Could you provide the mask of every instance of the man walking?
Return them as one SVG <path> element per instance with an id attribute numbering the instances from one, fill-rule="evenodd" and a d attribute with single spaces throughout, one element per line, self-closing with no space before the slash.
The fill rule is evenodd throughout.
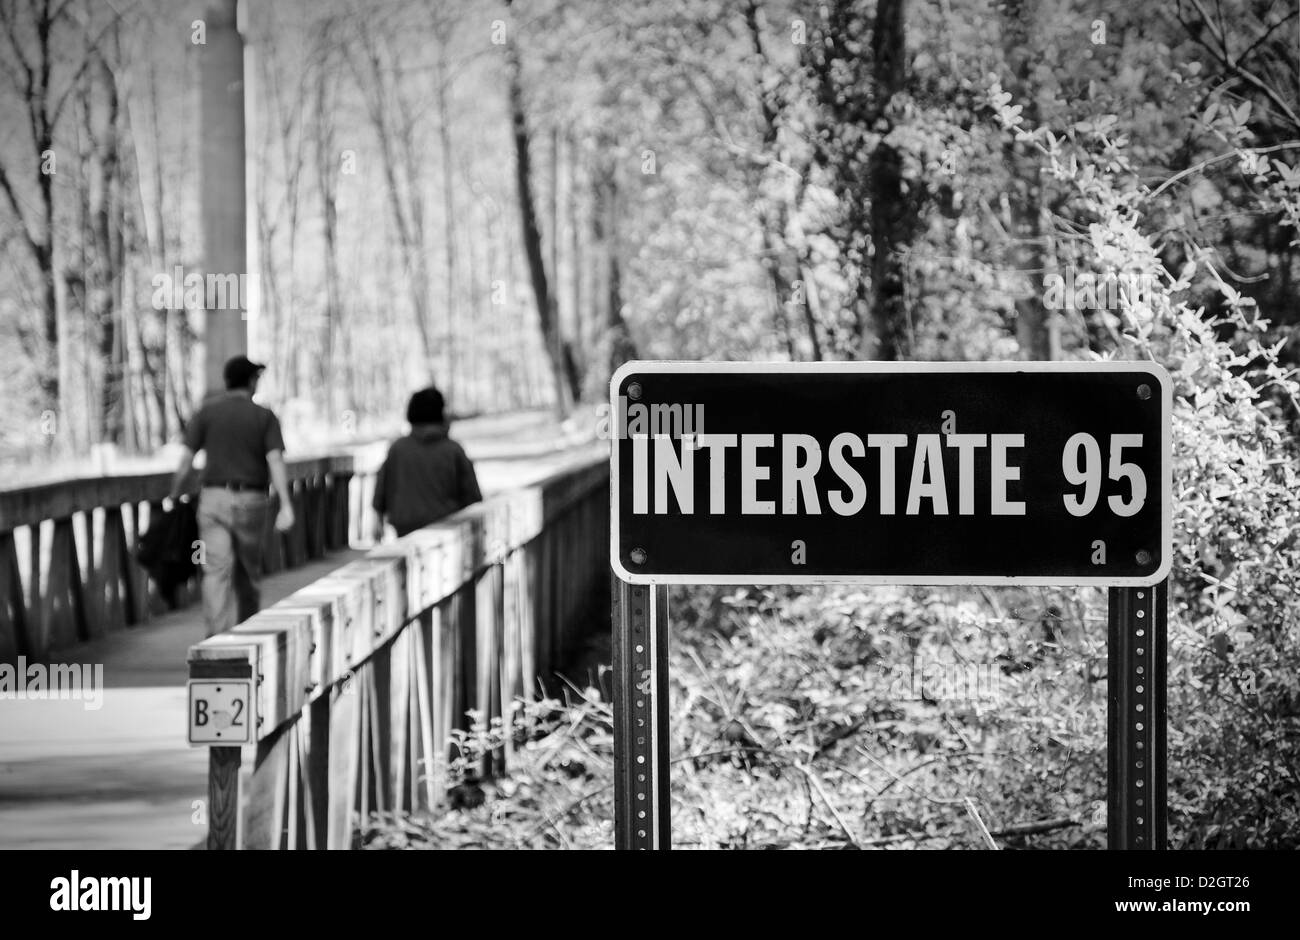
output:
<path id="1" fill-rule="evenodd" d="M 224 632 L 256 613 L 260 607 L 259 585 L 262 574 L 262 537 L 269 505 L 268 484 L 274 487 L 280 503 L 274 527 L 281 532 L 291 530 L 294 520 L 283 454 L 284 445 L 278 418 L 269 410 L 251 401 L 264 367 L 242 355 L 227 360 L 223 372 L 227 392 L 210 397 L 192 418 L 185 431 L 185 451 L 172 481 L 171 496 L 174 502 L 182 492 L 198 451 L 207 452 L 197 513 L 203 557 L 202 598 L 208 637 Z"/>

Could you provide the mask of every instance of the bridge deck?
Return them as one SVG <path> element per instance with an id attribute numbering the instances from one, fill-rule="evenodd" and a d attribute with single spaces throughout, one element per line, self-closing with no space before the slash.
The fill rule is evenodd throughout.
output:
<path id="1" fill-rule="evenodd" d="M 206 835 L 206 821 L 196 822 L 194 801 L 207 799 L 207 750 L 186 745 L 186 654 L 189 646 L 204 639 L 199 609 L 193 605 L 153 619 L 149 624 L 84 644 L 57 657 L 56 661 L 104 665 L 102 707 L 90 711 L 82 701 L 0 701 L 0 848 L 191 848 Z M 364 553 L 354 548 L 265 579 L 262 602 L 267 606 Z"/>

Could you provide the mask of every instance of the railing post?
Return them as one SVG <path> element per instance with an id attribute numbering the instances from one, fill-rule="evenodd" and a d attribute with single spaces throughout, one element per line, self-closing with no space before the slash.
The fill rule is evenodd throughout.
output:
<path id="1" fill-rule="evenodd" d="M 42 536 L 42 523 L 38 520 L 31 523 L 28 527 L 30 538 L 28 606 L 26 619 L 27 633 L 27 655 L 38 658 L 44 657 L 48 651 L 47 629 L 41 580 Z"/>
<path id="2" fill-rule="evenodd" d="M 500 619 L 499 565 L 493 564 L 478 575 L 474 581 L 475 637 L 474 705 L 485 727 L 489 727 L 493 717 L 499 717 L 499 674 L 498 670 Z M 500 760 L 496 754 L 484 754 L 481 771 L 484 776 L 490 776 L 500 768 Z"/>
<path id="3" fill-rule="evenodd" d="M 331 712 L 331 692 L 326 692 L 311 703 L 308 710 L 308 733 L 304 742 L 303 774 L 306 798 L 304 814 L 307 829 L 306 847 L 310 849 L 325 849 L 328 845 L 329 820 Z"/>
<path id="4" fill-rule="evenodd" d="M 332 548 L 337 549 L 347 548 L 350 543 L 349 536 L 349 528 L 351 497 L 351 482 L 354 476 L 351 471 L 334 473 L 333 482 L 333 514 L 331 518 L 331 527 L 333 543 Z"/>
<path id="5" fill-rule="evenodd" d="M 313 558 L 322 558 L 329 548 L 328 528 L 329 524 L 328 501 L 329 491 L 328 487 L 329 472 L 326 467 L 315 479 L 311 502 L 311 553 Z"/>
<path id="6" fill-rule="evenodd" d="M 434 797 L 441 800 L 446 791 L 448 764 L 451 759 L 451 733 L 457 726 L 457 676 L 459 672 L 459 603 L 455 594 L 435 608 L 430 647 L 433 668 L 430 695 L 434 718 L 433 751 Z"/>
<path id="7" fill-rule="evenodd" d="M 305 564 L 310 557 L 310 549 L 308 537 L 309 513 L 309 493 L 312 478 L 308 476 L 289 487 L 295 516 L 295 525 L 286 535 L 292 546 L 292 558 L 291 567 L 297 567 Z"/>
<path id="8" fill-rule="evenodd" d="M 354 678 L 332 688 L 329 694 L 328 752 L 326 760 L 328 781 L 327 800 L 326 848 L 332 850 L 345 850 L 351 848 L 353 814 L 358 802 L 357 782 L 360 762 L 363 756 L 360 752 L 360 719 L 358 682 Z"/>
<path id="9" fill-rule="evenodd" d="M 129 615 L 131 625 L 147 622 L 150 616 L 150 592 L 148 574 L 133 558 L 129 561 L 130 587 Z M 133 500 L 130 504 L 132 537 L 138 545 L 142 533 L 143 513 L 141 502 Z"/>
<path id="10" fill-rule="evenodd" d="M 85 638 L 85 612 L 82 579 L 73 530 L 73 518 L 69 515 L 55 520 L 46 603 L 47 645 L 46 650 L 66 648 Z"/>
<path id="11" fill-rule="evenodd" d="M 101 570 L 96 568 L 96 546 L 94 518 L 96 507 L 86 507 L 81 513 L 81 530 L 84 549 L 84 574 L 78 566 L 77 575 L 81 584 L 82 602 L 82 613 L 78 636 L 79 640 L 94 639 L 107 631 L 104 614 L 105 606 L 102 588 Z M 78 565 L 78 557 L 74 528 L 73 537 L 73 564 Z"/>
<path id="12" fill-rule="evenodd" d="M 412 810 L 430 810 L 436 805 L 438 797 L 437 767 L 446 756 L 438 753 L 438 729 L 435 722 L 439 704 L 434 696 L 439 659 L 437 649 L 437 612 L 433 609 L 423 610 L 411 627 L 411 648 L 410 660 L 412 724 L 411 761 Z"/>
<path id="13" fill-rule="evenodd" d="M 104 625 L 108 629 L 118 629 L 126 625 L 128 618 L 130 572 L 129 567 L 129 558 L 122 515 L 123 507 L 119 505 L 105 506 L 102 539 L 101 572 L 103 591 L 102 595 Z"/>
<path id="14" fill-rule="evenodd" d="M 248 782 L 248 796 L 244 809 L 242 848 L 257 850 L 277 850 L 286 846 L 285 834 L 288 815 L 288 795 L 296 786 L 297 781 L 292 779 L 290 754 L 296 747 L 296 724 L 290 724 L 273 731 L 257 742 L 253 769 Z"/>
<path id="15" fill-rule="evenodd" d="M 26 607 L 13 531 L 1 531 L 0 536 L 0 611 L 6 614 L 0 622 L 0 663 L 16 662 L 18 656 L 28 654 L 27 641 Z"/>

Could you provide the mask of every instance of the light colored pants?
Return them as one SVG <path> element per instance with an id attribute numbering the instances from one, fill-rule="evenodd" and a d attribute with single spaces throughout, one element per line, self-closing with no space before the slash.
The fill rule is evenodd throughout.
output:
<path id="1" fill-rule="evenodd" d="M 262 576 L 262 540 L 270 500 L 267 494 L 257 491 L 236 492 L 214 487 L 205 487 L 201 491 L 197 513 L 199 533 L 203 554 L 202 601 L 208 637 L 224 632 L 256 613 L 260 608 L 259 584 Z"/>

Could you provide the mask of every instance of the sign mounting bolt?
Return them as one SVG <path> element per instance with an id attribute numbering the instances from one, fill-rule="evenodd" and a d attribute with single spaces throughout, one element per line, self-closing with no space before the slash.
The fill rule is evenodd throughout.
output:
<path id="1" fill-rule="evenodd" d="M 642 397 L 642 386 L 637 382 L 631 382 L 627 388 L 627 395 L 629 399 L 638 400 Z"/>
<path id="2" fill-rule="evenodd" d="M 1152 560 L 1152 556 L 1150 552 L 1146 550 L 1138 550 L 1135 557 L 1138 564 L 1143 566 L 1150 564 Z"/>
<path id="3" fill-rule="evenodd" d="M 1147 400 L 1151 398 L 1152 392 L 1150 385 L 1144 383 L 1137 386 L 1137 397 L 1141 400 Z"/>
<path id="4" fill-rule="evenodd" d="M 629 554 L 629 557 L 632 562 L 637 565 L 643 565 L 646 561 L 648 556 L 644 549 L 638 547 L 633 549 Z"/>

